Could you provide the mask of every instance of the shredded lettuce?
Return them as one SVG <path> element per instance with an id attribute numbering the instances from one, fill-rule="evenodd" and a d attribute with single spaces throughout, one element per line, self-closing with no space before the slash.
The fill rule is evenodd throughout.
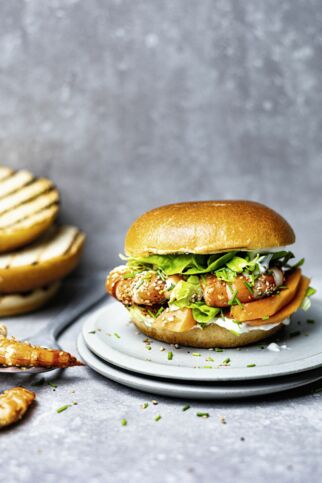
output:
<path id="1" fill-rule="evenodd" d="M 194 275 L 213 272 L 222 267 L 234 257 L 237 252 L 234 251 L 223 254 L 207 255 L 181 254 L 183 255 L 153 255 L 146 257 L 130 257 L 128 258 L 121 256 L 122 260 L 127 260 L 128 265 L 134 270 L 140 271 L 147 268 L 157 271 L 158 269 L 163 271 L 167 275 L 181 274 L 188 275 Z"/>
<path id="2" fill-rule="evenodd" d="M 221 279 L 229 282 L 236 278 L 238 273 L 248 273 L 256 276 L 267 271 L 272 263 L 281 265 L 288 269 L 293 269 L 298 267 L 304 263 L 304 259 L 302 259 L 294 265 L 289 265 L 289 260 L 295 257 L 291 251 L 269 252 L 262 253 L 229 251 L 223 254 L 203 255 L 188 254 L 170 255 L 153 255 L 145 257 L 125 257 L 120 255 L 122 259 L 127 261 L 127 263 L 133 272 L 137 272 L 145 270 L 152 270 L 156 271 L 161 275 L 163 274 L 168 276 L 176 274 L 189 275 L 200 275 L 210 273 L 215 273 Z"/>
<path id="3" fill-rule="evenodd" d="M 196 303 L 190 304 L 190 308 L 192 309 L 192 314 L 194 319 L 200 324 L 206 324 L 208 323 L 217 316 L 220 311 L 220 309 L 215 307 L 211 307 L 202 302 L 194 302 Z"/>
<path id="4" fill-rule="evenodd" d="M 171 292 L 170 300 L 168 305 L 175 305 L 180 308 L 185 307 L 189 307 L 192 302 L 197 300 L 198 298 L 202 297 L 202 289 L 199 282 L 199 278 L 196 276 L 190 276 L 187 281 L 182 280 L 176 284 L 174 288 Z"/>
<path id="5" fill-rule="evenodd" d="M 213 319 L 220 311 L 219 308 L 207 306 L 204 302 L 197 301 L 202 297 L 202 291 L 198 276 L 189 276 L 187 281 L 181 280 L 175 287 L 171 293 L 169 304 L 170 307 L 175 306 L 179 308 L 191 308 L 193 317 L 198 323 L 203 324 L 207 323 Z"/>

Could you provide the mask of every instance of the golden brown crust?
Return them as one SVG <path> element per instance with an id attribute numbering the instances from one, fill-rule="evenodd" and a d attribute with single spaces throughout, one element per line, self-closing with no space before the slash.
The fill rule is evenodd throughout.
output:
<path id="1" fill-rule="evenodd" d="M 58 205 L 54 205 L 47 209 L 45 213 L 43 213 L 43 219 L 38 220 L 34 225 L 27 227 L 21 227 L 17 226 L 14 230 L 10 229 L 0 231 L 0 253 L 4 253 L 15 249 L 28 244 L 37 238 L 51 226 L 54 222 L 56 218 L 58 213 L 59 207 Z"/>
<path id="2" fill-rule="evenodd" d="M 36 397 L 35 393 L 26 389 L 22 387 L 15 387 L 10 389 L 3 392 L 0 396 L 0 428 L 8 426 L 17 422 L 22 418 Z"/>
<path id="3" fill-rule="evenodd" d="M 8 294 L 17 293 L 22 293 L 37 289 L 51 284 L 65 277 L 78 265 L 81 255 L 85 240 L 85 233 L 79 232 L 70 250 L 63 255 L 32 265 L 25 265 L 14 267 L 0 269 L 0 293 Z"/>
<path id="4" fill-rule="evenodd" d="M 225 201 L 210 201 L 190 202 L 167 205 L 152 210 L 144 214 L 135 221 L 128 231 L 125 241 L 125 253 L 130 256 L 138 257 L 153 254 L 187 253 L 206 254 L 237 249 L 243 249 L 247 250 L 272 248 L 290 245 L 295 242 L 295 236 L 291 227 L 283 217 L 265 205 L 251 201 L 237 200 L 227 200 Z"/>
<path id="5" fill-rule="evenodd" d="M 57 216 L 59 207 L 60 197 L 59 193 L 52 181 L 46 178 L 37 178 L 30 172 L 26 170 L 21 170 L 15 171 L 4 166 L 0 166 L 0 254 L 20 247 L 32 242 L 51 226 Z"/>
<path id="6" fill-rule="evenodd" d="M 256 330 L 236 336 L 226 329 L 214 324 L 202 329 L 197 328 L 186 332 L 173 332 L 164 328 L 158 329 L 146 326 L 145 323 L 140 320 L 131 313 L 131 317 L 133 322 L 139 330 L 149 337 L 168 343 L 194 347 L 205 348 L 217 347 L 226 348 L 240 347 L 258 342 L 278 332 L 283 327 L 283 323 L 269 330 Z"/>

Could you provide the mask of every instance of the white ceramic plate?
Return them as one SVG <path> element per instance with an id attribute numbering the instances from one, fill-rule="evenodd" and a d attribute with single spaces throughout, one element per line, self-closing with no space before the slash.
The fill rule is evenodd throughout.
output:
<path id="1" fill-rule="evenodd" d="M 211 383 L 207 382 L 202 383 L 190 382 L 190 383 L 170 381 L 163 379 L 158 379 L 132 373 L 128 371 L 120 369 L 100 359 L 91 352 L 86 345 L 82 334 L 80 334 L 77 341 L 77 347 L 80 357 L 91 368 L 103 376 L 118 383 L 134 389 L 143 391 L 154 394 L 170 397 L 189 399 L 231 399 L 267 395 L 289 390 L 297 388 L 319 380 L 322 376 L 322 369 L 316 369 L 313 371 L 273 379 L 249 382 L 243 382 L 237 381 L 232 383 L 222 382 Z"/>
<path id="2" fill-rule="evenodd" d="M 283 349 L 279 352 L 273 352 L 266 349 L 266 342 L 259 345 L 238 349 L 226 349 L 222 352 L 218 352 L 201 349 L 182 347 L 178 349 L 170 345 L 153 340 L 150 345 L 151 349 L 147 350 L 146 336 L 138 332 L 136 328 L 130 321 L 127 310 L 118 302 L 110 303 L 89 315 L 83 326 L 83 335 L 86 343 L 90 350 L 106 361 L 121 368 L 147 375 L 180 380 L 201 381 L 218 381 L 247 380 L 280 376 L 313 369 L 322 366 L 322 302 L 314 301 L 311 308 L 308 312 L 298 311 L 292 318 L 292 323 L 280 334 L 275 338 L 280 345 L 286 344 L 288 349 Z M 226 366 L 222 365 L 223 361 L 230 358 L 230 364 Z M 173 360 L 168 360 L 168 352 L 173 352 Z M 314 324 L 307 324 L 307 320 L 315 320 Z M 257 364 L 253 367 L 246 367 L 250 364 Z M 165 348 L 164 352 L 159 351 L 161 347 Z"/>

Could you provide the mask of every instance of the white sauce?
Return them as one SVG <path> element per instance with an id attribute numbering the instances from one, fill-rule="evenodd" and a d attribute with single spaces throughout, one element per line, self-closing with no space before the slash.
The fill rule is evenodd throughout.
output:
<path id="1" fill-rule="evenodd" d="M 238 334 L 238 335 L 250 332 L 255 330 L 259 330 L 268 331 L 281 324 L 286 325 L 290 324 L 290 320 L 291 319 L 287 318 L 280 322 L 276 323 L 259 325 L 260 326 L 253 326 L 249 325 L 245 322 L 236 323 L 232 319 L 224 317 L 226 318 L 217 318 L 213 319 L 210 323 L 218 325 L 221 327 Z"/>
<path id="2" fill-rule="evenodd" d="M 272 342 L 267 346 L 267 350 L 274 352 L 280 352 L 282 348 L 283 349 L 288 349 L 288 348 L 286 344 L 280 345 L 274 342 Z"/>

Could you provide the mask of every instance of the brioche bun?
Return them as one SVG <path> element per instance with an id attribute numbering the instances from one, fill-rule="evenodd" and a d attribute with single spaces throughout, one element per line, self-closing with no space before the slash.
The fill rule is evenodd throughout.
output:
<path id="1" fill-rule="evenodd" d="M 85 235 L 78 228 L 67 225 L 54 226 L 49 229 L 42 238 L 30 245 L 17 251 L 9 253 L 5 255 L 0 255 L 0 293 L 5 294 L 12 294 L 28 292 L 51 284 L 64 278 L 78 265 L 82 252 L 85 240 Z"/>
<path id="2" fill-rule="evenodd" d="M 214 324 L 202 329 L 197 328 L 184 332 L 176 332 L 163 328 L 156 328 L 146 325 L 140 316 L 135 313 L 131 313 L 131 320 L 140 331 L 149 337 L 168 343 L 200 348 L 211 348 L 215 347 L 226 348 L 231 348 L 244 346 L 259 342 L 279 331 L 284 325 L 281 323 L 269 330 L 254 330 L 240 335 L 236 335 L 226 329 Z"/>
<path id="3" fill-rule="evenodd" d="M 36 239 L 52 225 L 58 213 L 60 198 L 59 192 L 53 183 L 49 179 L 43 178 L 37 178 L 30 172 L 26 170 L 15 171 L 10 168 L 4 166 L 0 166 L 0 253 L 7 252 L 28 244 Z"/>
<path id="4" fill-rule="evenodd" d="M 224 201 L 210 201 L 188 202 L 166 205 L 152 210 L 139 217 L 128 230 L 125 241 L 125 251 L 126 255 L 135 257 L 146 256 L 153 254 L 171 254 L 180 253 L 209 254 L 222 251 L 264 249 L 286 246 L 295 242 L 295 235 L 292 228 L 282 216 L 264 205 L 256 202 L 239 200 L 228 200 Z"/>

